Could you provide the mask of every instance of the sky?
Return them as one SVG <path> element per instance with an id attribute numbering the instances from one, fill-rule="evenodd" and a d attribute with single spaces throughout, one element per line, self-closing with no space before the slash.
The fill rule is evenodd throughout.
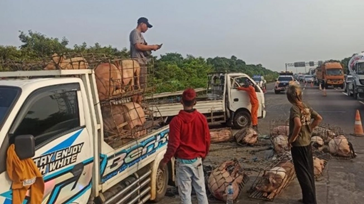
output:
<path id="1" fill-rule="evenodd" d="M 194 0 L 187 0 L 181 1 L 173 0 L 72 0 L 35 0 L 31 1 L 9 0 L 0 0 L 0 45 L 7 45 L 20 46 L 19 31 L 29 31 L 39 32 L 49 37 L 68 38 L 70 48 L 75 44 L 81 44 L 85 42 L 89 45 L 93 45 L 97 42 L 104 46 L 110 45 L 119 49 L 129 48 L 129 32 L 135 28 L 137 19 L 143 16 L 148 18 L 153 27 L 146 32 L 144 36 L 148 44 L 158 44 L 163 43 L 163 47 L 153 54 L 158 56 L 171 52 L 181 53 L 184 57 L 188 54 L 198 57 L 230 57 L 234 55 L 249 64 L 260 64 L 271 70 L 280 71 L 285 69 L 285 63 L 334 59 L 340 60 L 351 55 L 356 52 L 364 51 L 364 28 L 363 24 L 364 14 L 364 0 Z M 296 68 L 287 67 L 295 72 Z"/>

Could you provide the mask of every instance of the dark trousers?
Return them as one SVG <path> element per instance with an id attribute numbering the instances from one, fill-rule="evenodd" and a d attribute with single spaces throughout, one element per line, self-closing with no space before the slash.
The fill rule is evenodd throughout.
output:
<path id="1" fill-rule="evenodd" d="M 313 157 L 312 152 L 311 145 L 307 145 L 309 146 L 293 146 L 291 149 L 292 157 L 297 178 L 301 187 L 303 199 L 303 203 L 308 204 L 317 204 L 316 200 L 315 179 L 314 174 Z"/>

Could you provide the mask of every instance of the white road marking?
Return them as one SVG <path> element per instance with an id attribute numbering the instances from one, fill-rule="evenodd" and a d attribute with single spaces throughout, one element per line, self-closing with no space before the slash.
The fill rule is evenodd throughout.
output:
<path id="1" fill-rule="evenodd" d="M 358 102 L 364 105 L 364 102 L 360 101 Z"/>
<path id="2" fill-rule="evenodd" d="M 342 94 L 346 95 L 347 96 L 349 95 L 345 92 L 342 92 Z"/>

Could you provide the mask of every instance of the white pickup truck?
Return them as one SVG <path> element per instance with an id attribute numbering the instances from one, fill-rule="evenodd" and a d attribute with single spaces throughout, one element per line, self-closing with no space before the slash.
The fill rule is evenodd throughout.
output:
<path id="1" fill-rule="evenodd" d="M 242 73 L 212 73 L 208 75 L 208 85 L 205 96 L 202 90 L 196 89 L 199 91 L 195 108 L 200 112 L 205 115 L 210 126 L 211 125 L 225 123 L 233 126 L 238 129 L 251 125 L 251 115 L 250 117 L 251 104 L 247 91 L 236 90 L 238 86 L 242 86 L 245 82 L 247 80 L 254 85 L 259 103 L 258 114 L 258 118 L 265 118 L 266 114 L 265 105 L 265 97 L 263 91 L 249 75 Z M 155 117 L 161 116 L 167 118 L 166 121 L 170 121 L 173 117 L 177 115 L 181 106 L 180 99 L 172 100 L 154 100 L 149 103 L 155 110 Z M 181 92 L 169 93 L 153 94 L 154 99 L 165 98 L 168 96 L 180 96 Z"/>
<path id="2" fill-rule="evenodd" d="M 12 203 L 12 195 L 11 184 L 6 171 L 6 154 L 9 144 L 14 143 L 16 147 L 16 153 L 23 158 L 32 158 L 43 176 L 45 184 L 43 203 L 77 203 L 81 204 L 90 203 L 144 203 L 150 200 L 158 201 L 163 198 L 169 181 L 174 181 L 174 166 L 172 161 L 163 171 L 157 168 L 166 150 L 169 130 L 167 126 L 160 126 L 153 129 L 145 135 L 118 146 L 105 142 L 102 116 L 95 79 L 94 71 L 90 69 L 79 70 L 26 71 L 0 72 L 0 135 L 0 203 Z"/>

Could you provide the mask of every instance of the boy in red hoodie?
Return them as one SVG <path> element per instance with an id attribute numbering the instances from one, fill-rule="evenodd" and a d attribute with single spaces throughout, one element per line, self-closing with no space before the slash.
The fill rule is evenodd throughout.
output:
<path id="1" fill-rule="evenodd" d="M 183 106 L 183 110 L 180 110 L 179 114 L 173 118 L 169 125 L 170 130 L 169 133 L 169 138 L 167 150 L 160 164 L 160 168 L 163 169 L 173 156 L 176 160 L 176 181 L 182 204 L 191 204 L 191 197 L 192 187 L 195 189 L 199 204 L 208 204 L 208 201 L 205 186 L 205 182 L 202 162 L 208 154 L 210 145 L 210 131 L 205 116 L 193 108 L 196 103 L 196 92 L 192 89 L 186 89 L 183 93 L 181 102 Z"/>

